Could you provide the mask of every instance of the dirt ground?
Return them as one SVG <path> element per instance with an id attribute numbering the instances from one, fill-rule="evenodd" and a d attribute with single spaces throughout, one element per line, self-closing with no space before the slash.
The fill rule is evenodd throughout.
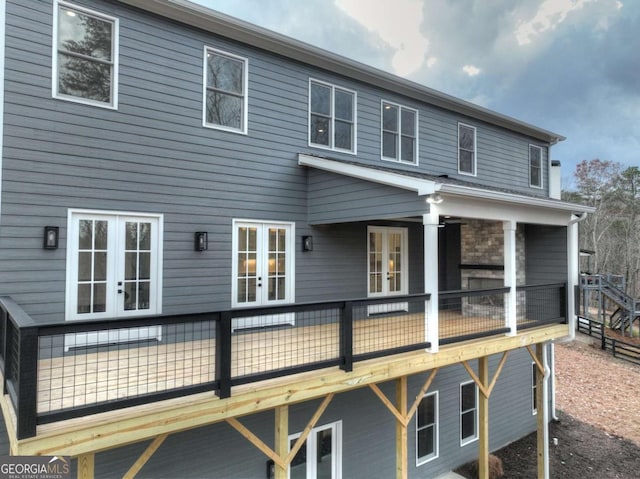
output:
<path id="1" fill-rule="evenodd" d="M 591 345 L 585 335 L 579 340 L 569 344 L 556 346 L 556 400 L 559 422 L 552 422 L 549 430 L 550 477 L 570 479 L 640 479 L 640 367 L 615 359 Z M 504 478 L 537 478 L 536 432 L 494 453 L 503 461 Z M 457 472 L 471 479 L 468 468 L 462 468 Z"/>

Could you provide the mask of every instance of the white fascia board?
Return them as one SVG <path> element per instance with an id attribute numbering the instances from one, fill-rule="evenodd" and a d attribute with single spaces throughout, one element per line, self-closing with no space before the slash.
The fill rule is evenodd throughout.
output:
<path id="1" fill-rule="evenodd" d="M 439 192 L 459 196 L 465 196 L 475 198 L 528 206 L 545 208 L 576 213 L 594 213 L 596 208 L 588 206 L 574 203 L 560 201 L 548 198 L 525 196 L 509 193 L 459 185 L 447 184 L 442 184 Z"/>
<path id="2" fill-rule="evenodd" d="M 342 162 L 321 158 L 311 156 L 303 154 L 298 154 L 298 164 L 302 166 L 306 166 L 330 172 L 347 176 L 416 192 L 420 196 L 426 195 L 434 193 L 438 190 L 439 184 L 433 181 L 403 175 L 352 164 L 346 164 Z"/>

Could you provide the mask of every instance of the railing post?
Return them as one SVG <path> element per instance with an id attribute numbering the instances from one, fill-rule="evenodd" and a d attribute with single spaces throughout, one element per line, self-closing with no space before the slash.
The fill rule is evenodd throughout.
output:
<path id="1" fill-rule="evenodd" d="M 560 310 L 561 314 L 563 314 L 565 319 L 565 323 L 569 324 L 568 291 L 568 287 L 566 284 L 560 288 Z"/>
<path id="2" fill-rule="evenodd" d="M 17 408 L 16 412 L 17 420 L 17 429 L 16 433 L 18 439 L 25 439 L 36 435 L 37 418 L 37 380 L 38 346 L 38 328 L 24 328 L 19 330 L 18 378 L 17 391 Z"/>
<path id="3" fill-rule="evenodd" d="M 341 337 L 340 344 L 341 349 L 340 354 L 341 359 L 340 368 L 345 371 L 352 371 L 353 367 L 353 301 L 345 301 L 340 327 L 340 333 Z"/>
<path id="4" fill-rule="evenodd" d="M 220 318 L 216 324 L 216 375 L 219 385 L 218 396 L 222 399 L 227 398 L 231 396 L 231 361 L 232 351 L 231 340 L 232 316 L 230 311 L 221 312 Z"/>

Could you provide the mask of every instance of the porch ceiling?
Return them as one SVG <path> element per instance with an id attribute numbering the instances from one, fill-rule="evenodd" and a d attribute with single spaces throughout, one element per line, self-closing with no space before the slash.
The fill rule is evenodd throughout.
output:
<path id="1" fill-rule="evenodd" d="M 298 164 L 320 171 L 403 191 L 405 202 L 401 196 L 398 202 L 405 206 L 396 208 L 387 201 L 383 205 L 377 204 L 375 218 L 400 218 L 427 214 L 435 208 L 438 214 L 462 217 L 541 224 L 567 225 L 575 215 L 594 212 L 594 208 L 587 206 L 544 197 L 523 194 L 512 190 L 484 186 L 455 179 L 431 175 L 413 171 L 405 171 L 383 166 L 375 166 L 299 153 Z M 309 202 L 309 223 L 316 224 L 373 219 L 366 211 L 357 212 L 358 205 L 351 190 L 346 195 L 346 190 L 327 186 L 325 178 L 310 176 L 308 188 Z M 437 192 L 443 199 L 442 203 L 435 205 L 426 204 L 426 196 Z M 370 189 L 368 198 L 359 197 L 368 206 L 376 202 L 376 189 Z M 345 216 L 337 212 L 350 209 L 351 214 Z M 326 198 L 330 196 L 333 206 L 327 207 Z M 318 197 L 325 194 L 324 202 Z"/>

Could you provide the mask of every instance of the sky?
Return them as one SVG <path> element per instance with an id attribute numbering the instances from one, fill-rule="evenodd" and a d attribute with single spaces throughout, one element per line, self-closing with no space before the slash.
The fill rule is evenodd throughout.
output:
<path id="1" fill-rule="evenodd" d="M 571 189 L 576 163 L 597 158 L 621 163 L 625 167 L 640 165 L 640 0 L 193 0 L 202 5 L 411 80 L 426 86 L 557 133 L 568 138 L 551 149 L 551 158 L 562 163 L 563 187 Z"/>

